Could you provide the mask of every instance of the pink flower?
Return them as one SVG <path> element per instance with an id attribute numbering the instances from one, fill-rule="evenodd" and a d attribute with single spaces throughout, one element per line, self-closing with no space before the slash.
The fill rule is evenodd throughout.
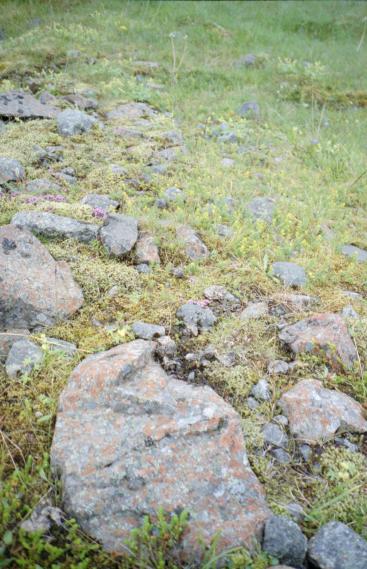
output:
<path id="1" fill-rule="evenodd" d="M 105 210 L 103 208 L 99 207 L 95 207 L 92 212 L 92 216 L 101 219 L 105 219 L 107 215 Z"/>

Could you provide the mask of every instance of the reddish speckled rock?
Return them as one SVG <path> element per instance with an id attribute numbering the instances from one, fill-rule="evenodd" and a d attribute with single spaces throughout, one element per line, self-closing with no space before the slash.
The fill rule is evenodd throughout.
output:
<path id="1" fill-rule="evenodd" d="M 340 392 L 324 388 L 321 382 L 313 379 L 308 379 L 301 381 L 282 396 L 279 402 L 280 407 L 288 418 L 291 432 L 298 438 L 309 443 L 317 443 L 331 439 L 337 431 L 367 432 L 367 422 L 364 420 L 362 406 L 352 398 Z"/>
<path id="2" fill-rule="evenodd" d="M 184 537 L 183 550 L 189 556 L 194 554 L 200 535 L 207 544 L 217 531 L 221 532 L 220 549 L 245 543 L 249 548 L 260 538 L 264 523 L 269 514 L 260 484 L 248 465 L 239 417 L 235 411 L 209 387 L 192 385 L 168 377 L 151 355 L 155 344 L 141 339 L 86 358 L 73 372 L 61 397 L 51 455 L 53 470 L 61 477 L 65 509 L 78 520 L 84 530 L 98 540 L 110 551 L 121 552 L 131 529 L 140 525 L 147 514 L 153 517 L 160 507 L 169 512 L 187 509 L 191 516 L 190 525 Z"/>
<path id="3" fill-rule="evenodd" d="M 80 308 L 83 302 L 83 297 L 81 289 L 74 281 L 68 265 L 63 262 L 56 262 L 42 243 L 29 232 L 11 225 L 0 227 L 0 330 L 19 328 L 31 329 L 52 324 L 71 315 Z"/>
<path id="4" fill-rule="evenodd" d="M 340 315 L 329 313 L 323 314 L 316 314 L 309 318 L 300 321 L 292 325 L 287 326 L 283 328 L 279 335 L 280 340 L 289 346 L 295 354 L 302 353 L 308 353 L 316 355 L 322 353 L 332 368 L 336 371 L 351 370 L 358 358 L 355 347 L 343 318 Z"/>

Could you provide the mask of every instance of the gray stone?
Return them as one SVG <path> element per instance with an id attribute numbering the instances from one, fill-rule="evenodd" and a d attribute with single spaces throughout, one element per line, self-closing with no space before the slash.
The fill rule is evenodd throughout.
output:
<path id="1" fill-rule="evenodd" d="M 0 117 L 8 119 L 31 119 L 42 118 L 47 119 L 54 118 L 58 111 L 56 108 L 38 101 L 32 94 L 24 91 L 16 90 L 11 91 L 0 94 Z"/>
<path id="2" fill-rule="evenodd" d="M 162 357 L 166 357 L 171 358 L 176 356 L 177 350 L 177 345 L 175 341 L 169 336 L 159 336 L 156 341 L 157 345 L 156 352 Z"/>
<path id="3" fill-rule="evenodd" d="M 73 343 L 69 342 L 56 338 L 51 337 L 47 337 L 46 340 L 48 349 L 52 352 L 61 352 L 65 357 L 70 358 L 74 357 L 77 352 L 77 346 Z"/>
<path id="4" fill-rule="evenodd" d="M 30 533 L 39 532 L 43 535 L 48 533 L 53 525 L 60 527 L 65 525 L 65 516 L 60 508 L 51 506 L 48 498 L 42 498 L 30 517 L 20 523 L 20 527 L 25 531 Z"/>
<path id="5" fill-rule="evenodd" d="M 290 564 L 297 569 L 302 568 L 305 558 L 307 550 L 307 539 L 303 534 L 298 526 L 295 522 L 284 516 L 274 516 L 269 517 L 265 524 L 263 543 L 263 549 L 282 563 Z"/>
<path id="6" fill-rule="evenodd" d="M 340 446 L 342 446 L 351 452 L 358 452 L 359 450 L 359 446 L 349 441 L 347 438 L 343 437 L 335 437 L 335 443 Z"/>
<path id="7" fill-rule="evenodd" d="M 288 419 L 291 433 L 301 440 L 313 444 L 330 440 L 338 432 L 358 432 L 363 433 L 367 431 L 367 422 L 364 418 L 362 406 L 349 396 L 337 391 L 324 388 L 321 382 L 313 379 L 307 379 L 302 381 L 282 395 L 279 405 Z"/>
<path id="8" fill-rule="evenodd" d="M 295 287 L 299 287 L 304 286 L 307 282 L 307 277 L 304 268 L 294 263 L 290 262 L 275 262 L 272 266 L 272 272 L 276 277 L 280 279 L 285 286 Z"/>
<path id="9" fill-rule="evenodd" d="M 354 300 L 360 301 L 363 300 L 363 296 L 361 294 L 354 291 L 345 290 L 341 292 L 343 295 L 350 298 Z"/>
<path id="10" fill-rule="evenodd" d="M 175 201 L 184 199 L 184 192 L 178 188 L 174 187 L 169 187 L 171 188 L 166 189 L 164 193 L 164 199 L 168 202 L 173 202 Z"/>
<path id="11" fill-rule="evenodd" d="M 158 115 L 158 112 L 149 105 L 145 103 L 137 102 L 131 102 L 117 106 L 114 110 L 107 112 L 107 118 L 114 121 L 117 120 L 124 119 L 124 122 L 128 121 L 135 122 L 140 119 L 153 118 Z"/>
<path id="12" fill-rule="evenodd" d="M 135 257 L 138 264 L 144 263 L 148 265 L 153 264 L 160 265 L 159 249 L 155 242 L 154 238 L 149 232 L 145 231 L 141 231 L 139 234 L 138 239 L 136 244 Z"/>
<path id="13" fill-rule="evenodd" d="M 249 303 L 246 307 L 240 314 L 240 319 L 243 320 L 258 319 L 264 316 L 268 315 L 268 306 L 267 302 L 256 302 L 254 303 Z"/>
<path id="14" fill-rule="evenodd" d="M 88 205 L 93 208 L 100 208 L 107 211 L 111 208 L 116 209 L 119 204 L 119 202 L 110 198 L 109 196 L 101 194 L 90 193 L 85 196 L 81 199 L 81 204 Z"/>
<path id="15" fill-rule="evenodd" d="M 218 234 L 220 237 L 229 238 L 233 236 L 233 232 L 234 233 L 232 228 L 226 225 L 222 224 L 218 224 L 216 227 L 216 230 Z"/>
<path id="16" fill-rule="evenodd" d="M 34 233 L 50 238 L 71 238 L 83 242 L 89 242 L 97 238 L 98 226 L 94 224 L 78 221 L 74 219 L 45 212 L 30 211 L 32 212 L 18 212 L 12 219 L 11 223 L 17 227 L 28 230 Z"/>
<path id="17" fill-rule="evenodd" d="M 267 371 L 269 375 L 283 375 L 288 373 L 290 369 L 290 367 L 288 363 L 282 360 L 274 360 L 268 364 Z"/>
<path id="18" fill-rule="evenodd" d="M 30 334 L 28 330 L 24 329 L 15 329 L 11 330 L 7 330 L 6 332 L 0 332 L 0 362 L 4 363 L 11 348 L 13 344 L 21 340 L 27 339 L 27 337 Z"/>
<path id="19" fill-rule="evenodd" d="M 259 401 L 269 401 L 271 398 L 271 393 L 269 384 L 266 379 L 262 378 L 264 379 L 260 379 L 256 385 L 254 385 L 251 391 L 251 395 L 257 399 Z"/>
<path id="20" fill-rule="evenodd" d="M 23 167 L 19 161 L 11 158 L 4 157 L 0 157 L 0 185 L 9 182 L 17 182 L 22 180 L 25 176 L 25 172 Z"/>
<path id="21" fill-rule="evenodd" d="M 288 452 L 287 452 L 282 448 L 275 448 L 271 450 L 271 454 L 279 464 L 289 464 L 291 461 L 291 457 Z"/>
<path id="22" fill-rule="evenodd" d="M 323 526 L 309 542 L 308 557 L 317 569 L 367 569 L 367 542 L 359 535 L 346 525 L 337 521 L 331 521 Z"/>
<path id="23" fill-rule="evenodd" d="M 309 462 L 311 460 L 313 452 L 311 447 L 309 445 L 305 444 L 301 444 L 299 447 L 299 451 L 302 457 L 305 462 Z"/>
<path id="24" fill-rule="evenodd" d="M 131 327 L 136 337 L 141 339 L 148 340 L 152 340 L 157 337 L 165 336 L 165 328 L 162 326 L 138 321 L 133 323 Z"/>
<path id="25" fill-rule="evenodd" d="M 196 233 L 191 227 L 186 225 L 182 225 L 177 228 L 176 233 L 177 239 L 184 244 L 185 248 L 186 255 L 193 261 L 207 258 L 209 254 L 208 250 L 206 246 L 201 240 Z"/>
<path id="26" fill-rule="evenodd" d="M 139 273 L 144 274 L 148 274 L 152 273 L 152 269 L 148 264 L 144 263 L 139 263 L 141 264 L 136 265 L 136 269 Z"/>
<path id="27" fill-rule="evenodd" d="M 220 285 L 211 285 L 204 290 L 204 295 L 208 300 L 217 302 L 229 307 L 235 308 L 239 306 L 240 302 L 239 299 L 232 294 L 224 287 Z"/>
<path id="28" fill-rule="evenodd" d="M 183 267 L 174 267 L 171 272 L 172 272 L 172 274 L 175 278 L 182 279 L 185 277 L 185 272 Z"/>
<path id="29" fill-rule="evenodd" d="M 97 122 L 95 118 L 79 110 L 74 110 L 68 109 L 58 113 L 57 118 L 58 133 L 64 136 L 70 136 L 77 135 L 88 132 L 96 122 Z"/>
<path id="30" fill-rule="evenodd" d="M 248 397 L 247 399 L 247 403 L 248 407 L 252 410 L 254 410 L 259 407 L 259 403 L 256 399 L 252 397 Z"/>
<path id="31" fill-rule="evenodd" d="M 80 94 L 70 94 L 61 98 L 65 101 L 71 104 L 82 111 L 91 110 L 95 110 L 98 108 L 98 104 L 96 100 L 92 98 L 88 98 Z"/>
<path id="32" fill-rule="evenodd" d="M 138 224 L 135 218 L 123 215 L 114 214 L 108 216 L 99 232 L 99 234 L 101 241 L 110 254 L 119 258 L 123 258 L 132 250 L 136 243 L 138 238 Z"/>
<path id="33" fill-rule="evenodd" d="M 63 146 L 48 146 L 44 148 L 36 144 L 33 148 L 36 156 L 36 160 L 42 164 L 47 164 L 51 162 L 61 162 L 63 159 Z"/>
<path id="34" fill-rule="evenodd" d="M 216 323 L 216 318 L 211 309 L 192 302 L 188 302 L 179 308 L 177 312 L 177 317 L 183 321 L 185 326 L 185 330 L 195 336 L 197 336 L 199 332 L 208 330 Z"/>
<path id="35" fill-rule="evenodd" d="M 278 447 L 287 448 L 288 446 L 288 438 L 286 434 L 277 424 L 272 423 L 268 423 L 263 427 L 263 431 L 262 431 L 265 443 Z"/>
<path id="36" fill-rule="evenodd" d="M 17 328 L 33 329 L 51 325 L 58 321 L 68 317 L 79 309 L 84 301 L 81 289 L 74 281 L 69 268 L 65 262 L 56 262 L 45 247 L 28 231 L 19 229 L 13 225 L 0 226 L 0 330 L 7 330 Z"/>
<path id="37" fill-rule="evenodd" d="M 256 102 L 246 102 L 241 105 L 241 107 L 237 110 L 237 114 L 243 117 L 258 118 L 259 118 L 260 114 L 260 108 L 258 103 Z"/>
<path id="38" fill-rule="evenodd" d="M 11 378 L 16 378 L 17 376 L 31 373 L 35 366 L 42 362 L 44 355 L 42 350 L 34 343 L 27 339 L 17 341 L 13 344 L 8 354 L 5 365 L 7 375 Z"/>
<path id="39" fill-rule="evenodd" d="M 42 178 L 36 179 L 31 181 L 26 184 L 26 188 L 28 192 L 35 194 L 49 194 L 56 193 L 60 192 L 61 188 L 59 185 L 49 180 Z"/>
<path id="40" fill-rule="evenodd" d="M 366 262 L 367 260 L 367 251 L 353 245 L 344 245 L 341 250 L 343 254 L 354 259 L 358 262 Z"/>
<path id="41" fill-rule="evenodd" d="M 318 357 L 321 353 L 327 361 L 330 367 L 336 371 L 348 370 L 353 369 L 355 363 L 358 359 L 358 355 L 343 318 L 339 315 L 330 313 L 315 314 L 311 317 L 284 327 L 279 334 L 279 339 L 288 346 L 295 354 L 304 353 L 314 354 Z"/>
<path id="42" fill-rule="evenodd" d="M 120 165 L 116 164 L 110 164 L 110 169 L 113 174 L 122 176 L 126 176 L 128 173 L 129 172 L 125 168 Z"/>
<path id="43" fill-rule="evenodd" d="M 273 294 L 269 299 L 270 313 L 275 316 L 283 316 L 283 315 L 295 312 L 302 312 L 310 310 L 313 306 L 317 304 L 319 300 L 317 297 L 310 296 L 302 294 L 298 294 L 285 292 Z"/>
<path id="44" fill-rule="evenodd" d="M 155 201 L 155 203 L 156 207 L 160 209 L 164 209 L 168 207 L 168 203 L 165 199 L 161 198 L 157 198 Z"/>
<path id="45" fill-rule="evenodd" d="M 273 198 L 265 197 L 257 197 L 247 204 L 247 209 L 255 220 L 258 220 L 267 222 L 271 222 L 273 218 L 275 210 L 275 201 Z"/>
<path id="46" fill-rule="evenodd" d="M 280 426 L 285 427 L 288 425 L 288 418 L 283 415 L 278 415 L 273 418 L 273 422 Z"/>
<path id="47" fill-rule="evenodd" d="M 219 553 L 231 547 L 246 546 L 252 549 L 256 540 L 260 538 L 264 522 L 270 514 L 259 483 L 248 465 L 240 419 L 236 412 L 209 387 L 194 385 L 169 377 L 153 359 L 154 346 L 149 342 L 137 340 L 88 357 L 73 372 L 61 396 L 51 452 L 52 469 L 61 479 L 65 512 L 76 519 L 83 530 L 101 543 L 106 550 L 120 553 L 125 551 L 124 544 L 132 529 L 140 526 L 147 513 L 155 523 L 159 508 L 167 512 L 189 511 L 190 523 L 179 546 L 191 561 L 201 549 L 197 539 L 199 534 L 207 546 L 217 532 L 221 534 L 215 552 Z"/>

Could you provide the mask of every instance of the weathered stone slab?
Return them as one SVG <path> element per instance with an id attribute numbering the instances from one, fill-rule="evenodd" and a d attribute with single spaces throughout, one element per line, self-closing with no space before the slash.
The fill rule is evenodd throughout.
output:
<path id="1" fill-rule="evenodd" d="M 74 370 L 61 397 L 51 455 L 53 471 L 61 477 L 65 510 L 78 520 L 84 530 L 102 543 L 109 551 L 122 552 L 124 542 L 131 530 L 141 524 L 145 515 L 150 515 L 154 521 L 158 508 L 170 513 L 185 509 L 190 513 L 190 524 L 184 536 L 183 547 L 189 557 L 194 555 L 200 536 L 207 545 L 217 532 L 221 532 L 218 550 L 243 544 L 251 548 L 260 537 L 264 523 L 270 513 L 266 505 L 260 484 L 248 465 L 240 421 L 236 412 L 209 387 L 192 385 L 168 377 L 152 357 L 153 343 L 142 340 L 137 340 L 89 357 Z"/>
<path id="2" fill-rule="evenodd" d="M 56 262 L 39 240 L 26 230 L 22 230 L 12 225 L 0 226 L 0 330 L 19 328 L 31 329 L 51 325 L 56 321 L 68 317 L 80 308 L 83 302 L 83 297 L 81 289 L 74 281 L 68 265 L 63 262 Z"/>
<path id="3" fill-rule="evenodd" d="M 39 118 L 50 119 L 55 117 L 59 110 L 49 104 L 43 103 L 38 100 L 31 94 L 24 91 L 16 90 L 11 91 L 0 94 L 0 117 L 10 119 L 35 119 Z"/>

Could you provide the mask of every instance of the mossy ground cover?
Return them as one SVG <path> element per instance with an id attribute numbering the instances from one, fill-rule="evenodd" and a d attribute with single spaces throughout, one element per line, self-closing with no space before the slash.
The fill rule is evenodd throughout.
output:
<path id="1" fill-rule="evenodd" d="M 45 241 L 54 258 L 66 260 L 84 291 L 85 303 L 79 314 L 46 333 L 76 343 L 79 349 L 72 362 L 48 351 L 43 365 L 30 376 L 14 382 L 0 370 L 0 469 L 2 476 L 0 510 L 1 531 L 0 567 L 54 568 L 135 567 L 176 567 L 169 553 L 180 534 L 177 520 L 167 529 L 161 519 L 162 540 L 147 526 L 132 545 L 129 560 L 113 559 L 83 535 L 72 521 L 56 532 L 51 541 L 23 534 L 18 525 L 45 494 L 58 504 L 61 496 L 50 475 L 47 457 L 51 442 L 58 397 L 73 367 L 87 354 L 108 348 L 133 338 L 129 324 L 138 319 L 163 324 L 174 337 L 176 330 L 176 310 L 185 300 L 202 298 L 204 288 L 211 284 L 223 284 L 243 302 L 260 300 L 283 289 L 268 273 L 273 261 L 291 260 L 303 266 L 310 278 L 305 292 L 320 297 L 319 311 L 337 311 L 350 302 L 343 294 L 344 289 L 366 294 L 367 274 L 365 266 L 341 255 L 340 247 L 348 242 L 367 249 L 367 180 L 365 158 L 367 79 L 366 3 L 360 2 L 167 2 L 75 1 L 36 2 L 3 0 L 0 20 L 6 39 L 0 43 L 0 91 L 31 86 L 36 93 L 46 90 L 57 96 L 89 89 L 95 92 L 101 116 L 119 102 L 145 101 L 167 114 L 161 116 L 149 142 L 135 143 L 133 152 L 124 138 L 115 136 L 111 127 L 95 127 L 86 135 L 64 139 L 59 135 L 54 121 L 13 122 L 0 135 L 0 155 L 17 158 L 26 166 L 28 179 L 47 176 L 47 169 L 38 162 L 33 146 L 63 145 L 64 161 L 55 171 L 66 165 L 76 169 L 77 185 L 62 184 L 63 202 L 25 202 L 22 196 L 0 201 L 0 224 L 8 223 L 15 212 L 35 208 L 94 222 L 90 209 L 79 202 L 87 192 L 107 194 L 120 202 L 122 211 L 138 217 L 159 243 L 162 263 L 151 275 L 137 275 L 131 260 L 122 263 L 109 259 L 98 243 L 83 245 L 70 241 Z M 203 335 L 185 348 L 199 349 L 211 344 L 220 352 L 236 351 L 237 365 L 229 369 L 217 362 L 199 376 L 233 404 L 242 417 L 250 462 L 265 487 L 270 505 L 279 513 L 289 501 L 298 501 L 307 513 L 302 527 L 309 536 L 323 523 L 333 518 L 346 522 L 363 535 L 366 530 L 366 457 L 331 445 L 317 450 L 309 465 L 299 460 L 296 453 L 291 465 L 275 467 L 267 453 L 260 453 L 262 424 L 277 414 L 275 403 L 282 391 L 303 377 L 318 377 L 329 387 L 337 387 L 365 404 L 367 393 L 367 301 L 352 301 L 361 318 L 350 326 L 361 361 L 357 372 L 338 376 L 327 374 L 321 361 L 307 357 L 291 375 L 271 379 L 273 399 L 252 412 L 245 403 L 253 385 L 264 375 L 269 360 L 289 357 L 277 340 L 276 318 L 270 316 L 257 322 L 244 322 L 233 316 L 224 316 L 210 333 Z M 125 167 L 131 180 L 146 172 L 146 162 L 163 133 L 171 128 L 174 120 L 183 133 L 187 150 L 164 175 L 154 174 L 148 185 L 143 180 L 139 189 L 109 170 L 112 163 Z M 185 221 L 198 231 L 211 252 L 208 260 L 189 264 L 175 236 L 175 227 Z M 246 202 L 257 196 L 276 197 L 276 215 L 271 225 L 253 221 L 245 212 Z M 263 569 L 270 562 L 260 554 L 251 560 L 245 552 L 235 552 L 227 566 Z M 153 204 L 170 185 L 184 189 L 185 198 L 164 211 Z M 235 111 L 244 101 L 258 101 L 260 118 L 240 118 Z M 212 135 L 225 121 L 237 136 L 237 144 L 221 143 Z M 249 68 L 234 63 L 248 52 L 258 55 L 258 64 Z M 219 237 L 215 228 L 219 223 L 231 226 L 234 235 L 225 241 Z M 202 560 L 202 568 L 215 567 L 214 547 Z M 185 280 L 175 279 L 170 269 L 185 263 Z M 236 201 L 234 212 L 229 211 L 224 201 L 229 195 Z M 236 160 L 231 169 L 221 164 L 223 157 Z M 119 325 L 111 332 L 102 325 L 112 321 Z M 111 298 L 107 291 L 117 285 L 119 293 Z M 146 67 L 145 60 L 157 61 L 159 67 Z"/>

